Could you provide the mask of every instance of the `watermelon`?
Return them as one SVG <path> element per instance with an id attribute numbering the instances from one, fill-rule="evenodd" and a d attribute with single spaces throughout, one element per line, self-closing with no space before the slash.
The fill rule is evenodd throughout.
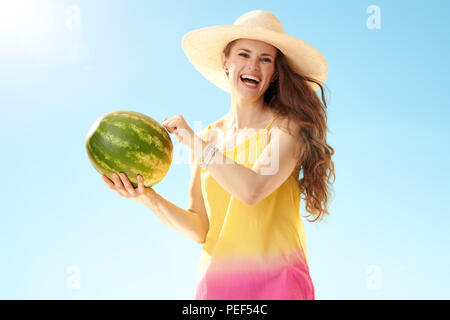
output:
<path id="1" fill-rule="evenodd" d="M 131 183 L 135 188 L 138 186 L 137 175 L 142 175 L 145 187 L 150 187 L 161 181 L 168 171 L 172 162 L 173 152 L 173 144 L 169 135 L 165 128 L 155 120 L 143 114 L 132 111 L 121 111 L 109 112 L 96 120 L 89 130 L 86 139 L 86 150 L 91 163 L 98 172 L 112 180 L 112 173 L 125 173 Z"/>

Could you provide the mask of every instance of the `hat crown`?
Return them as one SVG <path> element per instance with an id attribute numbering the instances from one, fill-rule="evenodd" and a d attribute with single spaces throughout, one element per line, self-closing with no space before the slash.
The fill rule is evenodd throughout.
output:
<path id="1" fill-rule="evenodd" d="M 229 42 L 238 39 L 253 39 L 267 43 L 275 47 L 281 51 L 294 71 L 298 72 L 315 79 L 322 83 L 325 81 L 328 73 L 328 66 L 326 61 L 322 54 L 315 48 L 302 40 L 285 33 L 284 29 L 281 23 L 274 14 L 261 10 L 254 10 L 246 13 L 241 16 L 235 21 L 233 25 L 220 25 L 207 27 L 191 31 L 183 36 L 182 43 L 182 47 L 189 60 L 204 77 L 222 89 L 227 92 L 231 92 L 231 83 L 224 71 L 221 59 L 221 54 Z M 319 90 L 319 85 L 311 81 L 307 82 L 314 91 Z"/>
<path id="2" fill-rule="evenodd" d="M 247 26 L 252 26 L 270 30 L 271 31 L 282 33 L 285 33 L 284 29 L 281 23 L 276 16 L 269 12 L 261 10 L 254 10 L 244 14 L 237 19 L 234 23 L 234 25 Z"/>

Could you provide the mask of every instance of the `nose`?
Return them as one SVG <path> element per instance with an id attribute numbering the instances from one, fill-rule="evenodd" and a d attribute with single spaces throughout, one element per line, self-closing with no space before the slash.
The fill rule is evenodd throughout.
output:
<path id="1" fill-rule="evenodd" d="M 252 58 L 254 59 L 250 59 L 250 66 L 251 70 L 254 70 L 259 71 L 259 62 L 258 58 Z"/>

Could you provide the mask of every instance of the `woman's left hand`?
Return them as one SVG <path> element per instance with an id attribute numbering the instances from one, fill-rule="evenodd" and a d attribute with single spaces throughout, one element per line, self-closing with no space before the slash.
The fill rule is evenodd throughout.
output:
<path id="1" fill-rule="evenodd" d="M 194 132 L 187 123 L 184 119 L 182 115 L 179 114 L 171 118 L 164 118 L 162 124 L 166 128 L 169 133 L 173 133 L 179 142 L 191 147 L 193 143 L 195 136 Z"/>

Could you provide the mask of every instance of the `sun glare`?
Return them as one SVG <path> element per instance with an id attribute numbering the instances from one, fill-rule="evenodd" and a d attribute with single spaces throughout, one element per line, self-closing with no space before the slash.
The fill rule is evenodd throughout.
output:
<path id="1" fill-rule="evenodd" d="M 20 43 L 27 43 L 32 44 L 39 40 L 44 34 L 49 22 L 48 11 L 49 5 L 47 1 L 25 0 L 2 0 L 0 3 L 0 38 L 2 46 Z"/>
<path id="2" fill-rule="evenodd" d="M 0 28 L 2 32 L 8 31 L 13 33 L 19 29 L 25 28 L 33 24 L 36 14 L 36 1 L 16 0 L 5 0 L 0 2 Z"/>

